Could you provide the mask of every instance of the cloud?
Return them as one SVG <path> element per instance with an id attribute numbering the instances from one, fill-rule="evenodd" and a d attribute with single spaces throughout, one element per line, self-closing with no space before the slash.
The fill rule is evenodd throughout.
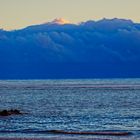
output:
<path id="1" fill-rule="evenodd" d="M 126 66 L 128 70 L 133 66 L 133 73 L 136 73 L 136 70 L 139 69 L 140 59 L 140 24 L 133 23 L 131 20 L 119 19 L 103 19 L 99 21 L 90 21 L 84 22 L 78 25 L 71 24 L 67 21 L 63 19 L 56 20 L 53 22 L 59 24 L 53 24 L 47 23 L 39 25 L 30 26 L 21 30 L 9 31 L 0 30 L 0 65 L 11 70 L 10 63 L 18 72 L 19 67 L 24 66 L 24 70 L 31 66 L 37 69 L 37 65 L 40 64 L 40 68 L 44 68 L 44 71 L 53 64 L 58 64 L 58 70 L 60 65 L 64 64 L 62 68 L 66 67 L 66 63 L 71 65 L 70 69 L 73 71 L 74 65 L 79 64 L 79 67 L 84 68 L 85 66 L 88 70 L 84 69 L 82 73 L 86 75 L 89 71 L 90 68 L 102 67 L 100 72 L 105 72 L 106 67 L 111 70 L 117 66 L 120 67 L 120 74 L 124 70 L 123 66 Z M 64 72 L 62 69 L 59 74 Z M 57 73 L 56 70 L 54 70 L 54 73 Z"/>
<path id="2" fill-rule="evenodd" d="M 58 18 L 55 19 L 51 22 L 49 23 L 54 24 L 61 24 L 59 25 L 63 24 L 61 25 L 65 24 L 69 24 L 71 22 L 62 18 L 60 18 L 56 19 Z"/>

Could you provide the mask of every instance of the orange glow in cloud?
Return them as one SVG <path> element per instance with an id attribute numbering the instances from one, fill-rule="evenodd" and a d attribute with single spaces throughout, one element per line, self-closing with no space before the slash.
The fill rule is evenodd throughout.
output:
<path id="1" fill-rule="evenodd" d="M 53 22 L 51 23 L 58 24 L 63 24 L 61 25 L 65 24 L 69 24 L 70 22 L 69 21 L 62 18 L 57 19 L 53 20 Z"/>

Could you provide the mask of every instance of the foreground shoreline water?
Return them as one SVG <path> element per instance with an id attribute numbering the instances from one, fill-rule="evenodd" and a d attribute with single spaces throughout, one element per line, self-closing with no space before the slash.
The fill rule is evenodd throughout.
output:
<path id="1" fill-rule="evenodd" d="M 65 137 L 59 137 L 45 138 L 37 138 L 35 137 L 31 138 L 33 137 L 29 138 L 25 138 L 27 137 L 21 138 L 16 138 L 12 137 L 12 138 L 7 137 L 9 138 L 4 137 L 2 138 L 0 138 L 0 140 L 139 140 L 139 138 L 97 138 L 99 137 L 95 138 L 86 138 L 80 137 L 82 138 L 79 137 L 75 138 L 77 137 L 72 138 L 68 137 L 64 138 Z"/>
<path id="2" fill-rule="evenodd" d="M 0 138 L 0 140 L 110 140 L 112 139 L 108 139 L 94 138 L 86 138 L 88 139 L 82 138 L 77 138 L 79 139 L 75 138 L 63 138 L 60 137 L 56 138 Z"/>
<path id="3" fill-rule="evenodd" d="M 5 138 L 0 138 L 0 140 L 139 140 L 137 139 L 129 139 L 125 138 L 127 139 L 123 139 L 117 138 L 119 139 L 113 138 L 81 138 L 83 137 L 79 138 L 68 138 L 60 137 L 46 138 L 25 138 L 27 137 L 23 138 L 9 138 L 3 137 Z"/>
<path id="4" fill-rule="evenodd" d="M 51 130 L 47 132 L 51 133 L 49 134 L 54 134 L 55 136 L 55 134 L 58 136 L 44 137 L 46 136 L 42 137 L 39 137 L 34 135 L 34 136 L 30 137 L 26 137 L 27 135 L 22 136 L 24 137 L 17 136 L 19 137 L 7 137 L 5 134 L 5 137 L 0 137 L 0 140 L 140 140 L 135 138 L 137 137 L 132 137 L 134 136 L 132 132 L 124 131 L 121 132 L 117 131 L 98 131 L 88 132 L 84 131 L 80 132 L 81 131 L 77 132 L 79 131 L 76 132 L 72 131 L 65 131 L 55 130 Z"/>

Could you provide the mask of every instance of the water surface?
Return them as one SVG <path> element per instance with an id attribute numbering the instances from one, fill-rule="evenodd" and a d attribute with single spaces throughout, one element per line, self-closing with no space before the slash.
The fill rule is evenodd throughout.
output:
<path id="1" fill-rule="evenodd" d="M 126 131 L 134 133 L 126 138 L 140 139 L 140 79 L 98 79 L 91 80 L 87 79 L 82 79 L 78 80 L 0 80 L 0 109 L 19 109 L 27 114 L 19 116 L 1 117 L 0 120 L 0 137 L 50 137 L 57 136 L 57 134 L 52 134 L 48 132 L 51 130 L 80 131 L 121 131 Z M 96 136 L 81 136 L 84 137 L 98 137 Z M 71 136 L 72 137 L 82 137 L 80 136 Z M 122 137 L 117 137 L 117 139 L 121 139 Z"/>

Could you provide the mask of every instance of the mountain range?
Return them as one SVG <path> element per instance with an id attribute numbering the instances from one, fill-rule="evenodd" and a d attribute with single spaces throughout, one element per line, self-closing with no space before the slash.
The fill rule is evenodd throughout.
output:
<path id="1" fill-rule="evenodd" d="M 29 26 L 25 28 L 16 30 L 8 31 L 1 29 L 0 32 L 0 79 L 31 79 L 66 78 L 121 78 L 140 77 L 140 24 L 134 22 L 130 20 L 114 18 L 115 19 L 107 19 L 103 19 L 98 21 L 91 20 L 77 24 L 70 23 L 69 21 L 62 19 L 55 19 L 54 21 L 36 25 Z"/>

